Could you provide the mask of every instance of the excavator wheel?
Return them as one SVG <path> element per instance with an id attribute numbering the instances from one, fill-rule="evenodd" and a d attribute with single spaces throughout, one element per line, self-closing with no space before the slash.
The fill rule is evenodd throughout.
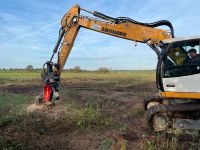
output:
<path id="1" fill-rule="evenodd" d="M 163 102 L 161 101 L 163 100 L 161 96 L 159 94 L 155 94 L 153 95 L 149 95 L 144 98 L 143 106 L 146 111 L 148 109 L 152 106 L 157 105 Z"/>
<path id="2" fill-rule="evenodd" d="M 152 120 L 147 121 L 148 126 L 150 130 L 153 134 L 157 134 L 155 133 L 160 132 L 162 131 L 167 129 L 166 128 L 168 127 L 168 118 L 167 114 L 162 114 L 161 112 L 157 114 L 152 118 L 150 119 Z M 159 94 L 155 94 L 153 95 L 149 95 L 144 98 L 144 101 L 143 106 L 146 111 L 151 110 L 149 111 L 153 111 L 154 108 L 154 106 L 158 105 L 162 103 L 163 99 Z M 152 106 L 153 107 L 153 108 L 153 109 L 150 109 L 151 108 Z M 148 118 L 148 113 L 147 116 Z"/>
<path id="3" fill-rule="evenodd" d="M 184 120 L 190 119 L 195 121 L 191 115 L 190 117 L 192 118 L 187 118 L 185 114 L 191 113 L 192 115 L 194 111 L 195 112 L 200 110 L 200 104 L 190 103 L 178 103 L 174 104 L 160 104 L 152 106 L 151 107 L 147 109 L 146 116 L 146 118 L 148 126 L 153 133 L 162 132 L 170 132 L 170 130 L 174 130 L 174 127 L 179 130 L 186 130 L 187 127 L 189 127 L 193 128 L 192 124 L 191 126 L 186 125 L 182 124 L 185 126 L 177 125 L 177 122 L 181 121 L 181 119 Z"/>
<path id="4" fill-rule="evenodd" d="M 170 120 L 171 118 L 170 113 L 164 112 L 160 109 L 160 105 L 162 108 L 162 104 L 158 104 L 158 105 L 151 106 L 151 107 L 147 109 L 147 110 L 146 116 L 147 124 L 150 130 L 153 134 L 162 133 L 166 133 L 166 132 L 171 126 L 171 120 Z"/>
<path id="5" fill-rule="evenodd" d="M 160 131 L 158 132 L 162 131 L 166 131 L 168 128 L 170 124 L 170 119 L 168 114 L 166 113 L 159 113 L 155 115 L 152 120 L 152 124 L 153 130 L 158 131 L 156 132 Z"/>

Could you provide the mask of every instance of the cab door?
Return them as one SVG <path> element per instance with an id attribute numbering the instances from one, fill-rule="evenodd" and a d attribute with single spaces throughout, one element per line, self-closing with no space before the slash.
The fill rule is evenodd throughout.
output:
<path id="1" fill-rule="evenodd" d="M 193 39 L 195 40 L 180 41 L 169 44 L 168 49 L 167 49 L 163 60 L 162 67 L 162 77 L 163 87 L 165 92 L 186 92 L 191 93 L 195 92 L 196 93 L 200 93 L 200 83 L 199 85 L 200 77 L 200 54 L 199 56 L 200 48 L 199 39 Z M 196 52 L 195 53 L 195 55 L 191 55 L 190 51 Z"/>

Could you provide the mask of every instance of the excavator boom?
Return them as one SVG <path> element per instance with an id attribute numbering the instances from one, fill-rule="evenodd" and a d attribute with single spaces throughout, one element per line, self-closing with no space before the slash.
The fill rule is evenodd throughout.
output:
<path id="1" fill-rule="evenodd" d="M 63 69 L 72 48 L 73 48 L 74 42 L 79 31 L 81 27 L 98 32 L 109 35 L 121 38 L 128 40 L 139 42 L 148 44 L 158 55 L 159 51 L 156 45 L 158 45 L 162 40 L 167 39 L 174 37 L 174 33 L 172 24 L 168 21 L 164 20 L 152 23 L 141 23 L 126 17 L 121 17 L 115 18 L 108 16 L 96 11 L 92 12 L 79 7 L 78 5 L 75 5 L 65 14 L 61 21 L 61 27 L 58 40 L 55 47 L 53 51 L 52 57 L 44 65 L 44 72 L 42 76 L 44 84 L 44 94 L 43 99 L 47 102 L 51 101 L 55 94 L 57 99 L 59 99 L 59 95 L 60 79 L 60 75 Z M 165 25 L 169 27 L 171 31 L 171 34 L 164 30 L 156 28 L 160 26 Z M 93 15 L 95 17 L 81 15 L 80 12 L 85 11 Z M 56 53 L 58 53 L 57 63 L 53 63 L 52 60 Z M 51 86 L 52 88 L 51 92 L 48 90 Z"/>
<path id="2" fill-rule="evenodd" d="M 77 35 L 79 30 L 81 27 L 98 32 L 125 39 L 150 44 L 150 45 L 159 44 L 161 40 L 168 39 L 174 36 L 174 33 L 173 28 L 170 22 L 165 20 L 149 24 L 142 23 L 138 22 L 126 17 L 122 17 L 114 18 L 110 17 L 98 12 L 94 11 L 95 12 L 88 11 L 79 7 L 80 6 L 76 5 L 70 9 L 64 16 L 61 22 L 62 29 L 65 33 L 64 34 L 64 38 L 60 53 L 59 52 L 58 63 L 60 66 L 60 72 L 61 72 L 72 48 Z M 165 25 L 169 27 L 171 31 L 171 35 L 166 31 L 165 30 L 154 28 L 161 25 Z M 84 16 L 80 14 L 81 10 L 93 14 L 96 18 L 85 16 Z"/>

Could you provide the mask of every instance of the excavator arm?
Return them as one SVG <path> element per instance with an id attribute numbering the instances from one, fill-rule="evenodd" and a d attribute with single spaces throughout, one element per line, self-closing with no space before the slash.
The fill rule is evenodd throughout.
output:
<path id="1" fill-rule="evenodd" d="M 152 23 L 141 23 L 126 17 L 122 17 L 114 18 L 95 11 L 93 12 L 81 8 L 77 5 L 73 6 L 64 16 L 61 21 L 61 27 L 59 37 L 56 45 L 53 51 L 53 54 L 50 61 L 46 62 L 44 66 L 44 72 L 42 76 L 43 77 L 44 87 L 43 95 L 42 99 L 47 102 L 52 101 L 50 100 L 54 97 L 59 100 L 60 75 L 62 71 L 72 48 L 77 35 L 81 27 L 98 32 L 109 35 L 125 39 L 134 41 L 148 44 L 158 55 L 159 53 L 159 49 L 157 49 L 157 46 L 162 40 L 167 39 L 174 37 L 173 27 L 169 21 L 164 20 Z M 164 30 L 156 28 L 160 26 L 165 25 L 169 27 L 171 31 L 170 33 Z M 92 17 L 86 16 L 80 14 L 81 11 L 85 11 L 91 14 L 96 17 Z M 52 62 L 53 58 L 56 53 L 58 53 L 57 63 Z"/>

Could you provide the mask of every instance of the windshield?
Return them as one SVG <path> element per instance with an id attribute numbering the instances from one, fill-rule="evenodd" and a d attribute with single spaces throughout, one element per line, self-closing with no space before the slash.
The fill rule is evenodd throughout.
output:
<path id="1" fill-rule="evenodd" d="M 170 44 L 169 45 L 166 51 L 166 54 L 163 60 L 163 72 L 164 72 L 163 76 L 166 77 L 175 77 L 189 75 L 200 73 L 200 54 L 199 56 L 200 48 L 200 41 L 199 39 L 197 40 L 181 41 L 172 43 Z"/>

